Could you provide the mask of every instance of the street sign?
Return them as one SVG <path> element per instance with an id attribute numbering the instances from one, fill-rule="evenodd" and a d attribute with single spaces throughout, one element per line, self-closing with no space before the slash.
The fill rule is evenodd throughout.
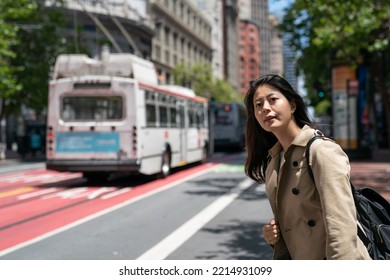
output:
<path id="1" fill-rule="evenodd" d="M 348 95 L 358 95 L 359 88 L 359 84 L 358 80 L 348 80 L 347 83 L 347 87 Z"/>

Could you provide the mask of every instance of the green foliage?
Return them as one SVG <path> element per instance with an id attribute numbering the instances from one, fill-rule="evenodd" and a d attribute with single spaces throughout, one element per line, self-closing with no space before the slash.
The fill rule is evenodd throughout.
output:
<path id="1" fill-rule="evenodd" d="M 36 5 L 27 0 L 2 0 L 0 3 L 0 78 L 0 97 L 2 101 L 2 107 L 0 110 L 0 120 L 2 119 L 5 113 L 5 109 L 10 100 L 21 90 L 22 86 L 15 76 L 15 73 L 20 69 L 12 65 L 11 60 L 15 58 L 17 54 L 13 48 L 19 43 L 19 39 L 17 36 L 18 26 L 13 23 L 18 20 L 25 20 L 35 11 Z"/>
<path id="2" fill-rule="evenodd" d="M 346 63 L 352 66 L 356 65 L 362 55 L 385 50 L 389 45 L 390 31 L 389 27 L 390 21 L 390 5 L 388 0 L 295 0 L 286 12 L 282 26 L 283 30 L 289 34 L 291 46 L 301 55 L 298 61 L 298 68 L 305 77 L 305 87 L 308 93 L 308 97 L 313 106 L 320 102 L 317 95 L 314 84 L 321 84 L 324 88 L 326 93 L 330 91 L 330 76 L 332 63 L 339 62 Z"/>
<path id="3" fill-rule="evenodd" d="M 66 24 L 62 14 L 57 9 L 46 9 L 41 1 L 36 1 L 35 9 L 32 10 L 28 18 L 21 18 L 15 19 L 15 24 L 18 28 L 17 36 L 19 43 L 14 46 L 13 51 L 18 54 L 11 60 L 12 66 L 16 69 L 15 74 L 16 79 L 18 80 L 22 87 L 13 97 L 10 101 L 6 112 L 10 113 L 19 110 L 21 104 L 23 104 L 39 113 L 45 108 L 47 104 L 48 84 L 50 69 L 54 64 L 56 56 L 64 50 L 58 30 Z"/>
<path id="4" fill-rule="evenodd" d="M 242 101 L 240 95 L 236 92 L 231 84 L 223 80 L 215 79 L 212 74 L 212 70 L 210 65 L 206 63 L 201 63 L 197 62 L 191 67 L 187 65 L 182 63 L 178 64 L 173 68 L 172 72 L 174 76 L 175 85 L 176 84 L 193 88 L 197 95 L 205 97 L 209 99 L 213 98 L 216 102 L 223 102 Z"/>
<path id="5" fill-rule="evenodd" d="M 315 108 L 315 112 L 316 116 L 321 116 L 328 115 L 328 113 L 332 105 L 330 100 L 326 99 L 327 100 L 323 100 L 318 103 Z"/>

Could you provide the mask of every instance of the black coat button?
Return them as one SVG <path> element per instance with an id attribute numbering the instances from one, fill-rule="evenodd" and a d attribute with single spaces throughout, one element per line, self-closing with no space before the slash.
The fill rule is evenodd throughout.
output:
<path id="1" fill-rule="evenodd" d="M 298 161 L 293 161 L 293 166 L 296 167 L 298 166 Z"/>
<path id="2" fill-rule="evenodd" d="M 310 220 L 309 219 L 308 224 L 310 227 L 314 227 L 316 223 L 314 220 Z"/>
<path id="3" fill-rule="evenodd" d="M 294 195 L 298 195 L 299 193 L 299 189 L 298 188 L 294 188 L 293 187 L 292 192 Z"/>

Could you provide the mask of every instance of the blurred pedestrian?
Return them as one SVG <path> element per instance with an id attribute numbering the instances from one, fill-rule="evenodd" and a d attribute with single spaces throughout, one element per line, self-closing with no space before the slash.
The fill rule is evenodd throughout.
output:
<path id="1" fill-rule="evenodd" d="M 34 157 L 36 156 L 36 152 L 41 150 L 41 146 L 42 142 L 41 136 L 38 132 L 37 130 L 33 130 L 30 137 L 30 149 L 31 147 L 32 156 Z"/>
<path id="2" fill-rule="evenodd" d="M 307 109 L 302 98 L 285 79 L 277 75 L 265 75 L 251 82 L 245 100 L 247 112 L 246 140 L 247 156 L 245 167 L 245 172 L 249 177 L 258 182 L 266 182 L 266 191 L 274 216 L 269 223 L 262 227 L 264 239 L 274 250 L 273 259 L 302 259 L 306 260 L 317 259 L 351 259 L 370 259 L 366 248 L 357 235 L 357 225 L 356 212 L 349 182 L 350 170 L 349 159 L 339 145 L 329 139 L 316 140 L 311 147 L 310 160 L 315 179 L 315 185 L 309 174 L 306 163 L 305 152 L 306 145 L 316 132 L 307 113 Z"/>

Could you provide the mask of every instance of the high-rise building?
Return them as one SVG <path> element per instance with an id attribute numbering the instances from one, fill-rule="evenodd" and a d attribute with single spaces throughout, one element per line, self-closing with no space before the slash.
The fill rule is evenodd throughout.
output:
<path id="1" fill-rule="evenodd" d="M 229 81 L 232 86 L 238 91 L 239 87 L 239 71 L 237 66 L 239 62 L 239 13 L 238 0 L 221 0 L 223 9 L 223 48 L 224 52 L 223 56 L 224 62 L 224 73 L 225 79 Z"/>
<path id="2" fill-rule="evenodd" d="M 224 62 L 223 36 L 223 4 L 221 0 L 195 0 L 196 6 L 201 14 L 207 19 L 211 24 L 212 31 L 211 42 L 213 52 L 212 55 L 212 69 L 214 77 L 220 79 L 225 79 L 224 70 L 225 69 Z"/>
<path id="3" fill-rule="evenodd" d="M 268 0 L 239 0 L 240 12 L 240 19 L 249 20 L 253 21 L 254 23 L 258 25 L 260 34 L 260 75 L 266 74 L 270 72 L 270 54 L 271 34 L 270 23 L 268 14 Z"/>
<path id="4" fill-rule="evenodd" d="M 282 36 L 283 43 L 284 65 L 284 76 L 285 78 L 291 85 L 295 90 L 298 90 L 298 81 L 296 73 L 296 54 L 294 50 L 293 51 L 289 44 L 290 36 L 290 35 L 286 33 L 285 32 Z"/>
<path id="5" fill-rule="evenodd" d="M 283 76 L 284 74 L 284 64 L 283 47 L 282 34 L 280 29 L 278 20 L 274 15 L 270 14 L 269 17 L 271 25 L 271 31 L 270 58 L 270 73 L 274 74 L 278 74 L 279 76 Z"/>
<path id="6" fill-rule="evenodd" d="M 260 37 L 258 25 L 253 22 L 249 20 L 240 20 L 240 62 L 239 66 L 240 72 L 240 88 L 239 92 L 243 95 L 247 92 L 249 86 L 249 82 L 258 78 L 260 73 L 260 68 L 259 66 L 261 57 L 260 54 Z"/>

